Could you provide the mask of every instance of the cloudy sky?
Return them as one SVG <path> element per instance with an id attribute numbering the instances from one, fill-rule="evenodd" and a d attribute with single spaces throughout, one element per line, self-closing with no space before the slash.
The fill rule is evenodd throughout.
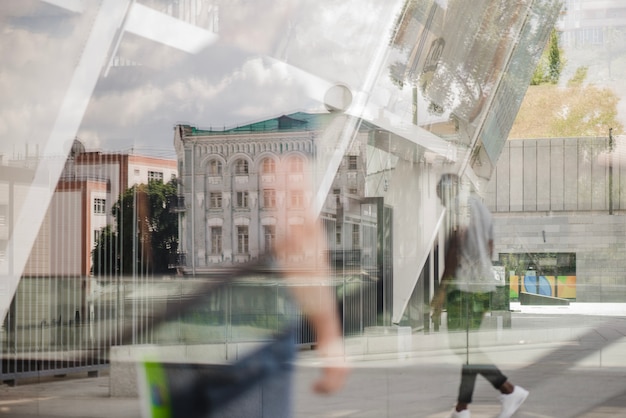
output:
<path id="1" fill-rule="evenodd" d="M 187 123 L 202 128 L 227 128 L 297 111 L 322 111 L 325 91 L 334 84 L 344 84 L 356 95 L 363 92 L 376 106 L 397 112 L 410 112 L 410 92 L 391 85 L 388 66 L 389 41 L 394 22 L 403 4 L 403 0 L 224 0 L 178 0 L 178 4 L 187 4 L 186 17 L 177 16 L 169 0 L 139 0 L 143 8 L 131 23 L 131 0 L 21 0 L 3 3 L 0 9 L 0 28 L 2 32 L 0 74 L 0 153 L 9 159 L 39 152 L 46 155 L 64 151 L 75 135 L 90 149 L 141 153 L 173 157 L 173 127 L 178 123 Z M 161 22 L 152 22 L 147 18 L 146 9 L 190 21 L 204 32 L 203 36 L 188 35 Z M 172 40 L 182 41 L 183 48 L 163 45 Z M 107 65 L 119 59 L 134 65 L 130 66 Z M 614 68 L 611 83 L 617 85 L 618 68 Z M 121 35 L 115 31 L 123 21 L 127 24 Z M 589 67 L 591 76 L 604 74 Z M 205 34 L 207 38 L 200 48 L 196 45 Z M 436 1 L 440 7 L 446 7 L 447 1 Z M 420 121 L 432 116 L 421 114 Z M 53 138 L 55 132 L 63 138 Z M 423 3 L 433 5 L 434 0 Z"/>
<path id="2" fill-rule="evenodd" d="M 129 27 L 119 38 L 98 35 L 100 21 L 105 26 L 118 25 L 114 12 L 104 19 L 97 3 L 77 0 L 22 0 L 18 2 L 5 2 L 0 10 L 2 33 L 0 75 L 0 154 L 12 158 L 43 151 L 59 121 L 59 110 L 65 102 L 65 120 L 80 120 L 76 134 L 88 149 L 145 153 L 154 155 L 173 156 L 173 126 L 178 123 L 187 123 L 203 128 L 221 129 L 301 110 L 323 110 L 322 98 L 329 85 L 340 83 L 355 91 L 362 90 L 379 69 L 374 64 L 376 51 L 388 43 L 390 29 L 400 1 L 347 0 L 339 3 L 329 0 L 275 1 L 271 0 L 222 2 L 218 19 L 209 24 L 211 1 L 198 0 L 204 21 L 196 21 L 219 35 L 191 54 L 136 34 Z M 143 5 L 166 12 L 166 1 L 146 0 Z M 81 64 L 95 83 L 75 81 Z M 106 67 L 112 55 L 134 65 Z M 85 105 L 67 101 L 70 94 L 89 97 Z M 87 41 L 99 36 L 101 40 L 95 47 Z M 104 61 L 104 67 L 97 67 L 98 60 Z"/>

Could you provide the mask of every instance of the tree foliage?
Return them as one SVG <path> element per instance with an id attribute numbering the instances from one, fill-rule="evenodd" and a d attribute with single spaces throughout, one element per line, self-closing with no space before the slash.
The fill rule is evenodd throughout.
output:
<path id="1" fill-rule="evenodd" d="M 547 45 L 540 59 L 515 121 L 509 134 L 509 138 L 538 138 L 563 137 L 606 136 L 611 127 L 615 133 L 621 133 L 624 128 L 618 118 L 617 104 L 620 98 L 610 89 L 597 86 L 586 82 L 588 67 L 579 67 L 563 89 L 557 86 L 565 61 L 558 44 L 558 33 L 553 29 Z"/>
<path id="2" fill-rule="evenodd" d="M 617 95 L 609 89 L 596 86 L 592 84 L 585 85 L 586 68 L 580 67 L 564 88 L 549 84 L 530 86 L 523 101 L 516 119 L 509 135 L 510 138 L 582 137 L 587 136 L 607 136 L 609 128 L 613 128 L 613 133 L 621 133 L 624 129 L 618 118 L 617 106 L 619 99 Z"/>
<path id="3" fill-rule="evenodd" d="M 127 275 L 132 274 L 142 275 L 167 273 L 170 256 L 176 253 L 178 248 L 178 214 L 170 212 L 168 202 L 176 201 L 177 189 L 176 179 L 166 184 L 157 181 L 136 185 L 126 190 L 112 208 L 112 213 L 115 219 L 115 228 L 105 227 L 102 231 L 93 253 L 93 271 L 94 275 L 117 274 Z"/>
<path id="4" fill-rule="evenodd" d="M 558 32 L 553 28 L 547 44 L 540 58 L 531 80 L 531 85 L 552 84 L 557 84 L 559 80 L 564 64 L 564 62 L 558 40 Z"/>
<path id="5" fill-rule="evenodd" d="M 96 276 L 114 276 L 120 274 L 119 255 L 119 244 L 116 233 L 113 230 L 110 225 L 106 225 L 101 231 L 94 250 L 92 252 L 92 258 L 93 262 L 92 273 Z"/>
<path id="6" fill-rule="evenodd" d="M 558 38 L 556 30 L 553 29 L 551 33 L 549 44 L 548 55 L 548 79 L 551 84 L 556 84 L 559 80 L 562 68 L 561 54 L 558 42 Z"/>

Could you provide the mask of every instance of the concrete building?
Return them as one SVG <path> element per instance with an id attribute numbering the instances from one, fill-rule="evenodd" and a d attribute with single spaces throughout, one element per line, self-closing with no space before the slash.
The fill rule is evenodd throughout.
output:
<path id="1" fill-rule="evenodd" d="M 565 0 L 563 4 L 563 10 L 558 26 L 561 35 L 560 39 L 562 46 L 579 48 L 593 46 L 607 46 L 607 50 L 613 49 L 617 50 L 621 48 L 620 42 L 616 35 L 621 38 L 620 34 L 626 26 L 626 1 L 622 0 L 601 1 L 593 0 Z"/>
<path id="2" fill-rule="evenodd" d="M 623 138 L 599 138 L 564 138 L 511 140 L 506 143 L 492 179 L 487 189 L 486 200 L 496 219 L 495 251 L 499 256 L 500 261 L 512 275 L 523 276 L 529 268 L 548 278 L 545 290 L 555 296 L 573 298 L 581 302 L 622 302 L 626 297 L 626 263 L 623 256 L 626 246 L 626 167 L 619 151 L 622 147 Z"/>

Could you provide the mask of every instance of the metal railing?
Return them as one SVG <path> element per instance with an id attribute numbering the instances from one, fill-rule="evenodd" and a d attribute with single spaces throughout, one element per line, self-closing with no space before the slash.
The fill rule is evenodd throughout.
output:
<path id="1" fill-rule="evenodd" d="M 249 277 L 216 287 L 204 294 L 198 293 L 207 289 L 207 280 L 183 278 L 126 278 L 119 277 L 100 281 L 93 278 L 23 278 L 0 330 L 0 380 L 11 383 L 24 378 L 82 372 L 96 374 L 109 366 L 107 352 L 110 345 L 142 344 L 167 345 L 184 345 L 263 341 L 289 326 L 295 329 L 296 345 L 311 345 L 315 344 L 315 334 L 308 321 L 291 299 L 290 284 L 275 278 Z M 352 274 L 337 277 L 333 284 L 346 336 L 361 333 L 366 327 L 376 325 L 377 317 L 377 282 L 366 275 Z M 318 284 L 312 283 L 311 298 L 321 289 Z M 189 303 L 189 307 L 180 312 L 179 307 Z"/>

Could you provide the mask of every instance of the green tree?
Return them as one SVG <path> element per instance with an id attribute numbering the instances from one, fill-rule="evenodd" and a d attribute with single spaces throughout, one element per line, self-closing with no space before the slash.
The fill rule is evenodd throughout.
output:
<path id="1" fill-rule="evenodd" d="M 120 273 L 119 256 L 119 245 L 117 235 L 113 230 L 110 225 L 106 225 L 101 231 L 94 250 L 92 252 L 92 258 L 93 262 L 92 273 L 97 276 L 114 276 Z"/>
<path id="2" fill-rule="evenodd" d="M 560 76 L 562 68 L 561 54 L 558 42 L 558 37 L 557 33 L 554 28 L 551 33 L 549 44 L 548 57 L 548 79 L 550 83 L 554 84 L 558 83 Z"/>
<path id="3" fill-rule="evenodd" d="M 553 84 L 557 84 L 559 80 L 564 65 L 564 61 L 562 56 L 562 52 L 559 46 L 557 29 L 553 29 L 551 33 L 547 44 L 539 60 L 532 77 L 530 85 L 539 85 L 548 83 Z"/>
<path id="4" fill-rule="evenodd" d="M 142 275 L 167 273 L 169 269 L 169 262 L 171 255 L 176 253 L 178 248 L 178 215 L 170 211 L 168 202 L 175 201 L 177 194 L 177 183 L 175 179 L 165 184 L 158 181 L 151 181 L 147 184 L 136 185 L 126 190 L 112 208 L 112 213 L 115 219 L 115 232 L 109 227 L 104 228 L 100 235 L 100 239 L 93 252 L 94 266 L 93 272 L 97 275 L 118 273 L 124 275 L 133 274 Z"/>

